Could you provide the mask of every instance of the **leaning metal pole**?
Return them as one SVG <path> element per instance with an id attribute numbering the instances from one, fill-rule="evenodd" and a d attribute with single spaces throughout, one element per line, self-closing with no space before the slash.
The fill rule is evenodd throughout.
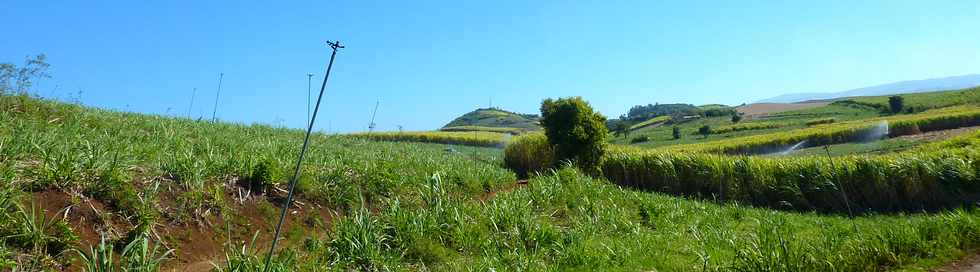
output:
<path id="1" fill-rule="evenodd" d="M 851 219 L 852 226 L 855 232 L 857 232 L 857 228 L 856 223 L 852 220 L 854 219 L 854 215 L 851 207 L 846 193 L 840 183 L 840 179 L 837 173 L 837 168 L 832 156 L 830 152 L 829 145 L 824 146 L 828 160 L 830 161 L 834 176 L 834 186 L 841 194 L 845 205 L 848 212 L 849 219 Z"/>
<path id="2" fill-rule="evenodd" d="M 332 49 L 331 55 L 321 87 L 319 95 L 309 122 L 303 145 L 300 152 L 295 168 L 294 173 L 288 187 L 288 192 L 285 204 L 283 205 L 278 223 L 276 227 L 274 236 L 266 259 L 264 271 L 268 271 L 274 251 L 278 241 L 283 223 L 292 199 L 296 183 L 297 182 L 301 167 L 308 145 L 313 126 L 324 92 L 325 88 L 332 66 L 338 48 L 344 48 L 339 41 L 333 42 L 328 41 L 327 43 Z"/>
<path id="3" fill-rule="evenodd" d="M 216 94 L 215 100 L 212 117 L 211 121 L 213 124 L 216 120 L 216 112 L 220 95 L 221 88 L 223 77 L 223 73 L 220 73 L 219 77 L 219 81 Z"/>

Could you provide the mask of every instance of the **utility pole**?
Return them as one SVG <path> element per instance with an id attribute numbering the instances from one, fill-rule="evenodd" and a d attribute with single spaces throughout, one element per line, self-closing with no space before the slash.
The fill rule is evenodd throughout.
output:
<path id="1" fill-rule="evenodd" d="M 291 205 L 295 187 L 300 171 L 301 167 L 309 142 L 310 136 L 312 132 L 314 122 L 318 112 L 319 107 L 321 103 L 326 85 L 337 50 L 344 47 L 339 41 L 333 42 L 327 41 L 327 44 L 332 48 L 332 52 L 330 58 L 325 74 L 319 95 L 306 131 L 304 142 L 299 154 L 293 175 L 288 187 L 288 192 L 285 204 L 283 205 L 278 223 L 276 226 L 274 237 L 266 259 L 264 271 L 268 271 L 272 256 L 278 241 L 283 223 L 288 209 Z"/>
<path id="2" fill-rule="evenodd" d="M 308 91 L 307 110 L 307 122 L 310 122 L 310 117 L 311 97 L 311 79 L 313 75 L 312 73 L 309 73 L 307 74 L 308 78 Z"/>
<path id="3" fill-rule="evenodd" d="M 189 107 L 187 111 L 187 118 L 191 118 L 191 114 L 196 94 L 196 88 L 197 87 L 193 88 L 192 94 Z"/>
<path id="4" fill-rule="evenodd" d="M 376 101 L 376 105 L 372 114 L 371 120 L 369 124 L 369 133 L 373 132 L 373 130 L 375 127 L 376 126 L 375 121 L 376 114 L 380 101 Z"/>
<path id="5" fill-rule="evenodd" d="M 223 77 L 223 73 L 220 73 L 219 78 L 218 88 L 217 89 L 215 101 L 212 118 L 211 122 L 214 123 L 216 120 L 216 111 L 218 104 L 222 83 Z"/>

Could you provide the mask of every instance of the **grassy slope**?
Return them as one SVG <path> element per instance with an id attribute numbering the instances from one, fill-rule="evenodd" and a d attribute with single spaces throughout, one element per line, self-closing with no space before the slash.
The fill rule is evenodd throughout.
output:
<path id="1" fill-rule="evenodd" d="M 820 118 L 835 117 L 838 121 L 864 119 L 878 116 L 877 110 L 869 108 L 852 107 L 837 105 L 829 105 L 824 107 L 795 111 L 790 111 L 774 114 L 766 118 L 742 121 L 738 124 L 749 124 L 766 122 L 785 124 L 779 128 L 741 131 L 710 135 L 706 138 L 695 134 L 701 126 L 708 125 L 712 127 L 720 127 L 732 125 L 730 117 L 718 117 L 704 118 L 675 125 L 681 128 L 682 138 L 675 141 L 672 136 L 672 126 L 662 126 L 654 128 L 643 128 L 630 133 L 630 138 L 648 136 L 650 141 L 634 145 L 641 147 L 658 147 L 671 145 L 701 143 L 740 137 L 754 135 L 758 135 L 804 128 L 806 121 Z M 619 144 L 628 144 L 629 140 L 623 137 L 610 138 L 612 143 Z"/>
<path id="2" fill-rule="evenodd" d="M 269 223 L 249 226 L 235 223 L 248 221 L 234 219 L 242 211 L 233 209 L 236 195 L 241 188 L 239 181 L 247 181 L 256 176 L 269 176 L 267 183 L 279 183 L 282 188 L 302 142 L 302 132 L 262 126 L 229 125 L 89 109 L 19 97 L 0 96 L 0 178 L 4 189 L 16 189 L 24 200 L 31 198 L 31 191 L 52 191 L 66 192 L 82 200 L 79 207 L 86 206 L 90 199 L 105 204 L 119 203 L 103 214 L 112 221 L 123 222 L 108 238 L 114 240 L 143 222 L 187 229 L 214 224 L 212 236 L 219 237 L 218 249 L 229 232 L 237 240 L 246 240 L 258 230 L 267 241 Z M 368 207 L 381 206 L 382 199 L 395 196 L 410 200 L 419 198 L 419 191 L 434 173 L 446 182 L 445 188 L 457 197 L 473 196 L 514 180 L 513 174 L 500 168 L 500 152 L 492 149 L 457 147 L 455 152 L 444 151 L 444 145 L 391 143 L 382 143 L 351 138 L 314 135 L 304 166 L 303 176 L 297 188 L 298 196 L 304 203 L 319 205 L 342 214 L 364 203 Z M 0 219 L 0 233 L 4 236 L 17 230 L 13 226 L 24 222 L 5 217 Z M 275 201 L 259 196 L 258 210 L 276 210 Z M 83 223 L 81 227 L 103 229 L 105 225 L 98 223 Z M 229 218 L 231 230 L 223 230 L 223 220 Z M 105 194 L 101 188 L 130 194 Z M 266 212 L 265 222 L 270 222 L 276 212 Z M 29 248 L 14 248 L 15 253 L 33 250 Z M 13 215 L 16 209 L 8 206 L 5 211 Z M 94 241 L 83 241 L 83 248 Z M 310 232 L 302 229 L 290 233 Z M 179 256 L 184 248 L 177 246 Z"/>
<path id="3" fill-rule="evenodd" d="M 907 108 L 911 107 L 916 111 L 921 111 L 936 108 L 967 104 L 976 104 L 980 103 L 980 87 L 974 88 L 959 90 L 917 93 L 898 95 L 904 98 L 904 106 Z M 889 96 L 874 96 L 870 97 L 859 97 L 849 98 L 845 100 L 874 105 L 886 110 L 889 106 Z"/>
<path id="4" fill-rule="evenodd" d="M 470 126 L 477 127 L 492 127 L 515 128 L 525 130 L 536 130 L 540 128 L 535 120 L 529 119 L 525 117 L 511 112 L 495 109 L 478 109 L 460 116 L 449 123 L 443 128 Z"/>
<path id="5" fill-rule="evenodd" d="M 980 212 L 959 211 L 930 214 L 862 217 L 852 220 L 843 217 L 791 213 L 689 200 L 657 194 L 624 190 L 601 180 L 590 179 L 570 169 L 530 179 L 526 186 L 505 185 L 497 194 L 481 194 L 486 189 L 496 190 L 513 179 L 513 174 L 499 167 L 499 151 L 471 148 L 446 153 L 440 145 L 371 142 L 348 138 L 315 136 L 303 182 L 299 190 L 301 198 L 340 212 L 324 237 L 307 237 L 303 231 L 293 232 L 294 242 L 309 239 L 277 256 L 276 264 L 291 270 L 316 270 L 324 267 L 366 269 L 505 270 L 654 270 L 665 271 L 716 270 L 876 270 L 899 267 L 915 269 L 955 258 L 980 243 Z M 287 170 L 301 139 L 301 132 L 261 126 L 217 125 L 150 116 L 102 111 L 0 96 L 1 172 L 5 188 L 22 190 L 35 184 L 54 190 L 70 190 L 95 184 L 89 177 L 120 170 L 125 182 L 144 195 L 154 193 L 137 184 L 141 177 L 182 177 L 156 179 L 180 192 L 194 192 L 196 187 L 233 189 L 228 181 L 254 171 L 254 161 L 272 160 Z M 214 218 L 217 214 L 196 214 L 191 208 L 184 219 L 163 213 L 155 223 L 166 225 Z M 260 258 L 254 251 L 230 256 L 246 270 L 257 268 Z M 204 195 L 203 205 L 219 205 L 230 200 Z M 9 245 L 2 251 L 29 252 Z M 192 199 L 180 208 L 203 204 Z M 119 166 L 106 168 L 105 162 L 116 161 Z M 222 216 L 235 216 L 233 211 L 221 211 Z M 369 209 L 358 208 L 363 198 Z"/>
<path id="6" fill-rule="evenodd" d="M 636 130 L 640 128 L 646 127 L 653 124 L 662 122 L 666 122 L 672 118 L 673 117 L 669 116 L 664 115 L 666 116 L 661 116 L 655 117 L 633 125 L 629 127 L 629 130 Z"/>

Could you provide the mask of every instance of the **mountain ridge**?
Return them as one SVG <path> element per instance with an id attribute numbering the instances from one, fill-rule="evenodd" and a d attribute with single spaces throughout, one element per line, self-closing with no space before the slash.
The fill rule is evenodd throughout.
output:
<path id="1" fill-rule="evenodd" d="M 846 97 L 863 96 L 874 96 L 889 95 L 905 93 L 914 93 L 945 90 L 961 89 L 980 86 L 980 74 L 968 74 L 964 75 L 916 80 L 908 80 L 852 89 L 839 92 L 831 92 L 827 93 L 821 92 L 789 93 L 757 101 L 754 103 L 792 103 L 808 101 L 833 99 Z"/>

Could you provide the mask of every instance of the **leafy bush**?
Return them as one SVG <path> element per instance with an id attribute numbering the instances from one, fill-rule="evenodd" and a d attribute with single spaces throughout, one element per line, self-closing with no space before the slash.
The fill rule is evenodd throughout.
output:
<path id="1" fill-rule="evenodd" d="M 633 106 L 628 112 L 626 116 L 628 120 L 642 120 L 660 116 L 679 115 L 693 115 L 701 113 L 701 109 L 695 106 L 688 104 L 650 104 L 646 105 L 641 105 Z"/>
<path id="2" fill-rule="evenodd" d="M 650 141 L 650 139 L 648 135 L 644 135 L 642 136 L 636 137 L 631 139 L 630 142 L 632 144 L 646 142 Z"/>
<path id="3" fill-rule="evenodd" d="M 672 128 L 672 133 L 673 139 L 677 140 L 681 138 L 681 131 L 679 127 L 675 126 L 673 127 Z"/>
<path id="4" fill-rule="evenodd" d="M 579 97 L 572 97 L 555 100 L 547 99 L 542 102 L 541 109 L 542 118 L 541 123 L 545 130 L 549 143 L 555 147 L 556 161 L 562 161 L 566 160 L 573 161 L 581 168 L 588 173 L 597 173 L 600 161 L 604 153 L 606 142 L 607 130 L 605 126 L 605 117 L 593 110 L 590 105 Z"/>
<path id="5" fill-rule="evenodd" d="M 271 158 L 267 158 L 260 161 L 254 168 L 251 174 L 248 178 L 248 186 L 253 190 L 261 192 L 264 192 L 281 181 L 286 178 L 284 172 L 277 161 Z"/>
<path id="6" fill-rule="evenodd" d="M 903 109 L 904 105 L 904 98 L 901 96 L 893 96 L 889 97 L 889 109 L 890 109 L 892 113 L 901 113 Z"/>
<path id="7" fill-rule="evenodd" d="M 807 126 L 813 126 L 823 124 L 830 124 L 836 122 L 836 118 L 819 118 L 821 119 L 816 119 L 807 121 L 805 124 Z"/>
<path id="8" fill-rule="evenodd" d="M 710 126 L 708 125 L 704 125 L 698 129 L 698 134 L 702 135 L 705 137 L 706 137 L 713 132 Z"/>
<path id="9" fill-rule="evenodd" d="M 736 123 L 740 122 L 743 118 L 742 114 L 736 113 L 731 115 L 731 121 L 732 123 Z"/>
<path id="10" fill-rule="evenodd" d="M 506 167 L 512 170 L 521 177 L 528 177 L 530 173 L 540 172 L 555 165 L 554 151 L 546 136 L 540 133 L 533 133 L 525 135 L 518 136 L 509 142 L 504 151 L 504 163 Z"/>

